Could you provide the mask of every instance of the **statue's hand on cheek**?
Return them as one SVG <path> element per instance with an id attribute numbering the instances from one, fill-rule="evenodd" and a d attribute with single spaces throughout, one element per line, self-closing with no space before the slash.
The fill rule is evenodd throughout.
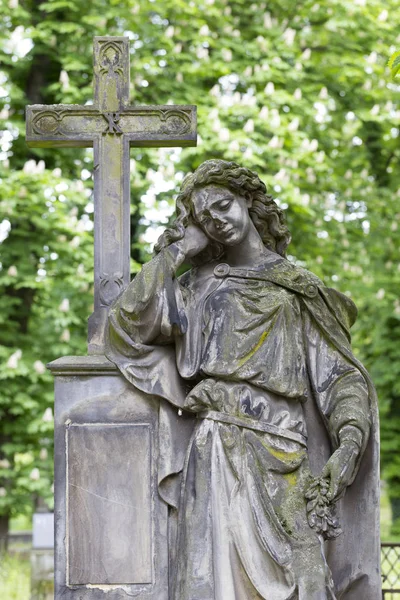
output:
<path id="1" fill-rule="evenodd" d="M 175 243 L 179 250 L 184 254 L 186 258 L 190 258 L 197 255 L 203 250 L 204 250 L 209 243 L 210 240 L 201 228 L 195 225 L 189 225 L 186 229 L 184 238 Z"/>
<path id="2" fill-rule="evenodd" d="M 359 450 L 358 446 L 354 443 L 350 441 L 345 441 L 340 444 L 339 448 L 335 451 L 326 464 L 322 472 L 322 477 L 327 478 L 330 482 L 328 496 L 330 501 L 334 502 L 340 497 L 352 480 L 357 461 Z"/>

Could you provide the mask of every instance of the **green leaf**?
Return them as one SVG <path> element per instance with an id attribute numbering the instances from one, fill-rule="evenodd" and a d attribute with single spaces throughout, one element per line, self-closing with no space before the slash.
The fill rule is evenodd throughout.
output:
<path id="1" fill-rule="evenodd" d="M 394 81 L 399 73 L 400 69 L 400 51 L 396 51 L 398 52 L 393 53 L 389 59 L 388 64 L 388 65 L 391 70 L 391 76 Z"/>

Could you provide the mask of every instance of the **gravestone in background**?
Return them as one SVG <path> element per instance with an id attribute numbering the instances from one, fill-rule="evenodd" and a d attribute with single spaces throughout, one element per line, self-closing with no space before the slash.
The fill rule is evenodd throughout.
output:
<path id="1" fill-rule="evenodd" d="M 30 600 L 52 600 L 54 597 L 54 514 L 47 512 L 38 512 L 33 515 L 33 531 L 31 557 L 31 595 Z"/>
<path id="2" fill-rule="evenodd" d="M 168 598 L 168 536 L 167 505 L 158 497 L 155 465 L 158 454 L 158 401 L 133 389 L 103 355 L 105 321 L 109 306 L 130 281 L 130 221 L 129 150 L 131 146 L 188 146 L 196 144 L 196 109 L 192 106 L 129 106 L 129 40 L 121 37 L 96 37 L 94 43 L 94 105 L 35 105 L 27 108 L 27 143 L 34 147 L 94 147 L 94 196 L 95 204 L 94 227 L 95 258 L 94 273 L 94 312 L 89 321 L 89 356 L 64 357 L 49 364 L 55 380 L 55 598 L 66 600 L 122 600 L 133 596 L 138 599 L 161 600 Z"/>

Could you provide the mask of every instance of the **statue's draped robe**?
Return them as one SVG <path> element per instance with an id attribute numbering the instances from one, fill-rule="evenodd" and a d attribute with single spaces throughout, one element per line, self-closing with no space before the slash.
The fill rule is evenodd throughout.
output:
<path id="1" fill-rule="evenodd" d="M 344 296 L 323 286 L 315 276 L 275 256 L 249 271 L 212 263 L 191 270 L 179 279 L 174 276 L 179 257 L 172 246 L 147 263 L 111 309 L 107 354 L 131 383 L 144 392 L 164 398 L 160 411 L 160 493 L 170 505 L 180 508 L 171 597 L 175 600 L 326 600 L 377 600 L 379 596 L 379 536 L 376 531 L 378 498 L 378 459 L 376 431 L 376 397 L 367 373 L 351 353 L 348 330 L 355 317 L 355 306 Z M 362 446 L 354 481 L 339 504 L 339 516 L 344 533 L 339 538 L 324 545 L 307 523 L 304 490 L 311 472 L 318 474 L 339 443 L 339 431 L 348 425 L 357 428 L 357 437 Z"/>

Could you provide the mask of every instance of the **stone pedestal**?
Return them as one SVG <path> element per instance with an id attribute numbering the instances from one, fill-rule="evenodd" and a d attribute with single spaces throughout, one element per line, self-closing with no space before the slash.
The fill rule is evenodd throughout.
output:
<path id="1" fill-rule="evenodd" d="M 55 379 L 55 599 L 72 600 L 97 600 L 106 596 L 108 600 L 122 600 L 130 598 L 153 600 L 168 600 L 168 507 L 159 497 L 157 489 L 158 423 L 159 401 L 136 390 L 126 382 L 113 365 L 103 356 L 64 357 L 49 364 Z"/>

